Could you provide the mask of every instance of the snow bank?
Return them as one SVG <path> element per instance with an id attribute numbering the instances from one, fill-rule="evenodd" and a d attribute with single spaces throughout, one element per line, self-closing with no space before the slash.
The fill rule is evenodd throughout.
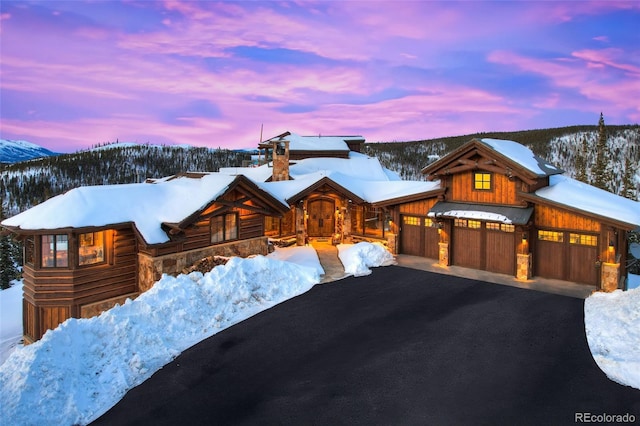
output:
<path id="1" fill-rule="evenodd" d="M 595 293 L 585 300 L 585 327 L 588 343 L 594 359 L 600 368 L 610 379 L 619 383 L 640 389 L 640 288 L 624 292 L 620 290 L 609 293 Z"/>
<path id="2" fill-rule="evenodd" d="M 15 350 L 0 368 L 0 416 L 8 424 L 85 424 L 93 421 L 120 400 L 128 390 L 141 383 L 187 348 L 200 341 L 232 325 L 280 302 L 309 290 L 319 279 L 317 267 L 309 267 L 262 256 L 247 259 L 233 258 L 225 265 L 217 267 L 204 275 L 198 272 L 176 277 L 164 276 L 149 290 L 138 297 L 90 319 L 69 319 L 54 330 L 48 331 L 40 341 Z"/>
<path id="3" fill-rule="evenodd" d="M 14 349 L 19 346 L 23 335 L 22 324 L 22 280 L 16 282 L 8 289 L 0 291 L 0 365 L 4 363 L 7 358 Z"/>
<path id="4" fill-rule="evenodd" d="M 338 245 L 338 255 L 344 267 L 346 273 L 356 276 L 364 276 L 372 273 L 369 267 L 386 266 L 391 265 L 396 263 L 394 258 L 381 243 L 360 242 L 356 244 L 342 244 Z"/>

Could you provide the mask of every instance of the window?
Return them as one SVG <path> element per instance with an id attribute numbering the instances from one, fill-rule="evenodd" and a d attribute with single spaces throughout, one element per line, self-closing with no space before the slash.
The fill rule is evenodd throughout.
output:
<path id="1" fill-rule="evenodd" d="M 490 230 L 499 231 L 510 233 L 515 232 L 515 226 L 510 224 L 498 223 L 488 222 L 490 223 L 486 223 L 486 229 Z"/>
<path id="2" fill-rule="evenodd" d="M 482 221 L 463 219 L 455 219 L 454 222 L 454 226 L 457 227 L 466 227 L 474 229 L 479 229 L 481 226 Z"/>
<path id="3" fill-rule="evenodd" d="M 424 221 L 425 227 L 433 227 L 435 226 L 433 220 L 434 219 L 429 218 L 425 218 Z"/>
<path id="4" fill-rule="evenodd" d="M 420 224 L 420 218 L 418 217 L 408 216 L 404 216 L 403 219 L 404 224 L 408 225 L 412 225 L 419 226 Z"/>
<path id="5" fill-rule="evenodd" d="M 281 236 L 281 219 L 276 217 L 266 216 L 265 219 L 265 235 L 270 236 Z"/>
<path id="6" fill-rule="evenodd" d="M 474 190 L 491 190 L 491 173 L 477 172 L 474 175 Z"/>
<path id="7" fill-rule="evenodd" d="M 564 235 L 562 232 L 550 231 L 539 230 L 538 233 L 538 239 L 542 241 L 561 242 L 565 241 L 564 240 Z"/>
<path id="8" fill-rule="evenodd" d="M 467 227 L 467 220 L 465 219 L 455 219 L 454 222 L 454 226 L 457 227 Z"/>
<path id="9" fill-rule="evenodd" d="M 43 235 L 41 238 L 41 253 L 42 267 L 68 267 L 68 235 Z"/>
<path id="10" fill-rule="evenodd" d="M 90 265 L 105 262 L 105 231 L 97 232 L 85 233 L 78 235 L 78 263 L 80 266 L 85 265 Z"/>
<path id="11" fill-rule="evenodd" d="M 211 242 L 215 243 L 237 239 L 238 237 L 237 214 L 235 213 L 228 214 L 217 216 L 211 218 Z"/>
<path id="12" fill-rule="evenodd" d="M 367 236 L 379 237 L 383 237 L 384 233 L 384 219 L 383 212 L 379 209 L 366 206 L 364 210 L 364 234 Z"/>
<path id="13" fill-rule="evenodd" d="M 570 233 L 570 243 L 573 244 L 583 245 L 590 246 L 597 246 L 597 236 L 593 235 L 582 234 Z"/>

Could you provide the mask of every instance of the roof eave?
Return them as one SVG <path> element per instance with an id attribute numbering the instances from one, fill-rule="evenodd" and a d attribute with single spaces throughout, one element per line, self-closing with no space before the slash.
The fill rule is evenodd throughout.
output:
<path id="1" fill-rule="evenodd" d="M 543 204 L 576 212 L 580 214 L 619 228 L 628 230 L 632 230 L 636 228 L 640 228 L 639 224 L 634 224 L 604 216 L 568 205 L 542 197 L 533 193 L 520 193 L 519 195 L 523 200 L 532 202 L 535 204 Z"/>

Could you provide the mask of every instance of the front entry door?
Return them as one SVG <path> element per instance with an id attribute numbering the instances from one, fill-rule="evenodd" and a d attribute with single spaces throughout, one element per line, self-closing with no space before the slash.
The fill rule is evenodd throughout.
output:
<path id="1" fill-rule="evenodd" d="M 333 235 L 335 226 L 334 223 L 335 202 L 331 200 L 321 199 L 308 202 L 308 212 L 309 216 L 307 224 L 308 228 L 308 235 L 314 237 L 328 237 Z"/>

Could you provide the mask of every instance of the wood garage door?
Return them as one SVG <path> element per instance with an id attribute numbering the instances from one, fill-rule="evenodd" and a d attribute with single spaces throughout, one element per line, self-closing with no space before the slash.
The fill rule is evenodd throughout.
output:
<path id="1" fill-rule="evenodd" d="M 403 215 L 401 219 L 400 253 L 438 259 L 438 251 L 439 235 L 430 218 L 421 216 Z"/>
<path id="2" fill-rule="evenodd" d="M 574 282 L 594 285 L 598 285 L 598 277 L 599 269 L 595 266 L 598 256 L 598 236 L 594 235 L 574 233 L 569 233 L 569 263 L 568 280 Z"/>
<path id="3" fill-rule="evenodd" d="M 597 285 L 599 270 L 595 266 L 598 255 L 598 235 L 574 233 L 561 231 L 539 230 L 535 254 L 535 274 L 541 277 L 564 280 L 592 285 Z"/>
<path id="4" fill-rule="evenodd" d="M 485 255 L 486 255 L 486 270 L 492 272 L 513 275 L 515 274 L 515 226 L 509 224 L 485 222 L 486 230 Z"/>
<path id="5" fill-rule="evenodd" d="M 454 223 L 452 240 L 453 244 L 452 262 L 456 265 L 466 267 L 477 269 L 482 269 L 482 247 L 481 228 L 482 222 L 474 220 L 460 219 L 455 219 Z"/>

